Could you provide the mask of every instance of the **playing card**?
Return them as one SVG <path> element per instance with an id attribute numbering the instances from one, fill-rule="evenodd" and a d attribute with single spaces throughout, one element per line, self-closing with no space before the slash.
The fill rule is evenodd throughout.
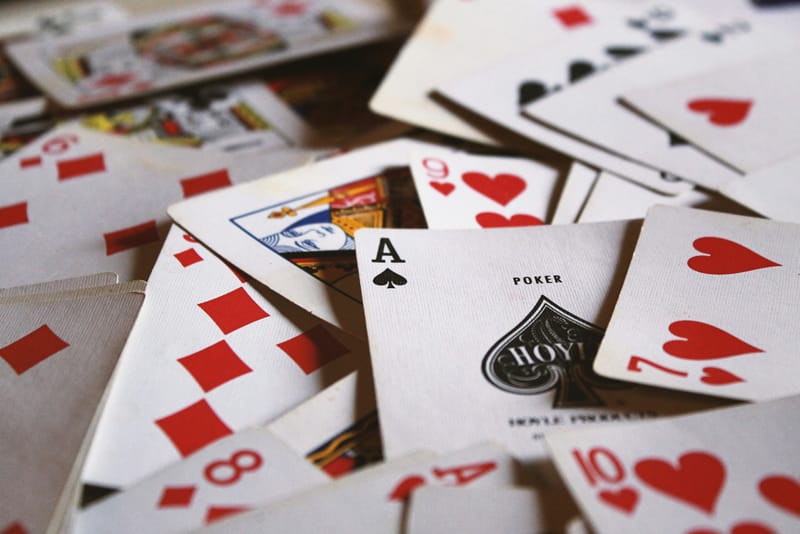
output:
<path id="1" fill-rule="evenodd" d="M 165 207 L 172 202 L 306 161 L 308 152 L 298 149 L 267 153 L 229 156 L 166 146 L 140 143 L 91 131 L 72 123 L 65 123 L 0 163 L 3 185 L 0 195 L 0 247 L 14 251 L 15 261 L 7 263 L 0 274 L 0 286 L 11 286 L 82 275 L 101 270 L 118 273 L 122 280 L 147 277 L 168 229 Z"/>
<path id="2" fill-rule="evenodd" d="M 520 534 L 564 532 L 567 524 L 578 512 L 568 493 L 552 491 L 538 491 L 531 488 L 514 487 L 492 488 L 460 488 L 431 486 L 418 488 L 411 496 L 406 531 L 410 534 L 435 534 L 445 532 L 458 532 L 464 534 L 483 534 L 489 532 L 501 532 L 505 534 Z"/>
<path id="3" fill-rule="evenodd" d="M 795 126 L 800 117 L 800 112 L 792 103 L 800 85 L 800 72 L 797 68 L 797 49 L 774 54 L 762 54 L 757 58 L 676 81 L 626 92 L 623 96 L 626 102 L 649 117 L 743 173 L 750 173 L 800 152 L 800 133 Z"/>
<path id="4" fill-rule="evenodd" d="M 77 513 L 73 533 L 91 533 L 112 531 L 122 533 L 161 533 L 182 532 L 277 500 L 327 482 L 328 477 L 264 428 L 253 428 L 239 432 L 214 443 L 192 456 L 169 466 L 128 489 L 103 500 Z"/>
<path id="5" fill-rule="evenodd" d="M 698 189 L 694 189 L 673 196 L 661 194 L 628 181 L 607 172 L 601 172 L 596 181 L 578 219 L 580 223 L 644 218 L 649 208 L 655 205 L 664 205 L 694 207 L 716 211 L 741 212 L 741 207 L 718 195 Z"/>
<path id="6" fill-rule="evenodd" d="M 800 258 L 792 245 L 800 228 L 794 224 L 685 208 L 657 206 L 649 211 L 605 338 L 600 347 L 594 366 L 596 372 L 604 376 L 688 391 L 745 400 L 765 400 L 796 394 L 799 390 L 791 370 L 797 367 L 792 337 L 785 336 L 799 316 L 793 299 L 800 289 L 793 268 Z"/>
<path id="7" fill-rule="evenodd" d="M 108 133 L 123 135 L 148 141 L 165 142 L 181 146 L 198 147 L 229 152 L 247 150 L 266 151 L 311 145 L 315 133 L 261 82 L 243 82 L 239 83 L 196 87 L 189 93 L 154 97 L 141 104 L 110 111 L 103 111 L 89 115 L 81 120 L 82 125 Z"/>
<path id="8" fill-rule="evenodd" d="M 569 85 L 611 68 L 616 63 L 680 36 L 692 25 L 700 24 L 687 10 L 669 6 L 637 3 L 631 4 L 617 4 L 617 16 L 601 25 L 597 24 L 583 31 L 564 35 L 547 46 L 516 53 L 504 59 L 474 70 L 471 74 L 436 85 L 437 89 L 443 96 L 464 108 L 534 141 L 559 151 L 592 166 L 606 169 L 664 193 L 673 194 L 690 189 L 691 185 L 666 179 L 653 169 L 594 146 L 522 116 L 519 108 L 560 90 Z M 574 53 L 570 58 L 563 58 L 556 51 L 564 49 Z"/>
<path id="9" fill-rule="evenodd" d="M 46 103 L 43 98 L 31 97 L 0 105 L 0 161 L 19 150 L 54 126 L 54 119 L 45 111 Z M 2 58 L 0 58 L 0 72 L 2 69 Z"/>
<path id="10" fill-rule="evenodd" d="M 0 38 L 17 37 L 32 34 L 39 38 L 60 36 L 61 35 L 86 33 L 96 30 L 98 26 L 120 23 L 128 17 L 126 10 L 116 3 L 105 1 L 100 2 L 87 2 L 75 3 L 71 2 L 67 5 L 52 4 L 48 6 L 24 4 L 16 4 L 10 12 L 3 12 L 0 18 Z"/>
<path id="11" fill-rule="evenodd" d="M 382 39 L 402 31 L 409 24 L 391 3 L 385 0 L 346 0 L 333 3 L 324 0 L 288 1 L 265 1 L 236 0 L 217 7 L 204 6 L 132 19 L 129 23 L 95 31 L 90 36 L 70 36 L 42 41 L 25 41 L 8 46 L 8 54 L 30 79 L 65 107 L 78 107 L 146 94 L 156 91 L 236 73 L 322 52 Z"/>
<path id="12" fill-rule="evenodd" d="M 3 411 L 0 446 L 0 525 L 4 532 L 42 532 L 60 527 L 76 495 L 79 474 L 97 410 L 125 340 L 144 297 L 144 282 L 132 282 L 97 288 L 3 298 L 0 304 L 0 395 Z"/>
<path id="13" fill-rule="evenodd" d="M 293 532 L 302 533 L 403 532 L 402 524 L 405 500 L 417 489 L 426 485 L 474 487 L 503 487 L 514 483 L 516 468 L 514 462 L 499 446 L 486 444 L 477 445 L 449 456 L 438 456 L 423 452 L 365 469 L 360 472 L 274 504 L 212 525 L 201 532 Z"/>
<path id="14" fill-rule="evenodd" d="M 633 420 L 706 407 L 707 401 L 607 380 L 592 372 L 591 364 L 609 318 L 639 227 L 634 221 L 585 225 L 567 225 L 485 230 L 363 230 L 357 234 L 357 252 L 385 456 L 390 459 L 424 447 L 442 453 L 486 438 L 498 441 L 518 458 L 533 461 L 545 459 L 542 432 L 557 426 Z"/>
<path id="15" fill-rule="evenodd" d="M 800 397 L 724 409 L 660 421 L 585 429 L 574 429 L 548 433 L 546 440 L 558 468 L 596 532 L 685 532 L 689 534 L 707 534 L 720 532 L 764 534 L 796 531 L 799 516 L 800 483 L 794 445 L 799 437 L 797 427 L 790 423 L 800 405 Z"/>
<path id="16" fill-rule="evenodd" d="M 19 286 L 10 288 L 0 288 L 0 299 L 11 297 L 15 298 L 23 296 L 28 296 L 41 294 L 92 288 L 111 285 L 118 283 L 118 276 L 114 273 L 99 273 L 90 275 L 23 286 Z"/>
<path id="17" fill-rule="evenodd" d="M 106 487 L 125 488 L 180 458 L 189 457 L 210 444 L 244 428 L 267 423 L 365 363 L 367 357 L 365 344 L 321 323 L 264 288 L 248 282 L 184 231 L 173 225 L 148 281 L 148 297 L 122 354 L 116 379 L 112 387 L 82 477 L 85 482 Z"/>
<path id="18" fill-rule="evenodd" d="M 449 150 L 428 148 L 414 152 L 411 157 L 411 170 L 428 227 L 434 229 L 488 228 L 508 226 L 527 226 L 544 224 L 548 217 L 559 180 L 559 170 L 554 166 L 528 159 L 492 156 L 480 156 Z"/>
<path id="19" fill-rule="evenodd" d="M 371 372 L 364 368 L 349 374 L 305 402 L 268 425 L 269 430 L 280 438 L 294 450 L 332 477 L 336 478 L 347 475 L 367 465 L 382 460 L 382 450 Z"/>
<path id="20" fill-rule="evenodd" d="M 437 85 L 469 73 L 476 64 L 489 64 L 520 48 L 528 49 L 542 45 L 557 35 L 590 27 L 609 10 L 604 3 L 594 2 L 591 10 L 564 1 L 530 2 L 517 0 L 506 2 L 503 9 L 497 9 L 496 3 L 486 0 L 466 2 L 458 0 L 443 0 L 433 4 L 406 43 L 370 101 L 370 107 L 376 112 L 436 131 L 477 142 L 496 144 L 497 140 L 431 99 L 430 95 Z"/>
<path id="21" fill-rule="evenodd" d="M 571 166 L 561 190 L 554 214 L 551 220 L 551 224 L 568 224 L 576 222 L 591 191 L 595 184 L 599 173 L 594 169 L 574 160 Z"/>
<path id="22" fill-rule="evenodd" d="M 728 183 L 721 189 L 721 193 L 727 197 L 768 218 L 789 222 L 800 223 L 800 214 L 797 209 L 797 203 L 800 198 L 800 188 L 795 178 L 800 172 L 800 156 L 790 158 L 764 168 L 748 175 L 743 179 Z"/>
<path id="23" fill-rule="evenodd" d="M 620 155 L 626 156 L 710 189 L 716 189 L 726 182 L 742 177 L 738 173 L 704 153 L 681 137 L 662 128 L 624 107 L 617 99 L 620 94 L 666 82 L 689 73 L 702 72 L 732 58 L 742 60 L 780 48 L 795 37 L 792 33 L 779 40 L 770 27 L 756 25 L 746 19 L 735 17 L 730 20 L 720 20 L 707 30 L 656 49 L 649 53 L 624 62 L 600 76 L 594 76 L 525 106 L 523 112 L 532 117 Z M 568 57 L 574 53 L 567 48 L 559 48 L 559 56 Z"/>
<path id="24" fill-rule="evenodd" d="M 172 205 L 168 211 L 171 217 L 216 252 L 256 279 L 311 313 L 359 337 L 365 336 L 354 249 L 354 232 L 361 227 L 424 227 L 425 222 L 407 165 L 412 150 L 431 145 L 407 139 L 400 139 L 365 148 L 246 184 Z"/>

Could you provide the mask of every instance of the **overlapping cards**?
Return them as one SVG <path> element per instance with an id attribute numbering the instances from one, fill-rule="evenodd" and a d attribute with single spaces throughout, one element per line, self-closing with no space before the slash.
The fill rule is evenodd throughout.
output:
<path id="1" fill-rule="evenodd" d="M 797 2 L 598 0 L 590 2 L 327 0 L 246 0 L 180 7 L 95 3 L 0 11 L 0 317 L 0 534 L 128 532 L 410 532 L 773 534 L 799 530 L 797 324 L 800 314 L 799 138 L 795 97 L 800 82 Z"/>

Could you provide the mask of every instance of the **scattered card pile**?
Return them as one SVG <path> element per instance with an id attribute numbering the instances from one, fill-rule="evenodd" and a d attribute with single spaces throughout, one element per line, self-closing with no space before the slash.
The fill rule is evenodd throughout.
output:
<path id="1" fill-rule="evenodd" d="M 0 7 L 0 309 L 0 534 L 241 532 L 584 533 L 778 534 L 800 531 L 800 392 L 796 326 L 800 320 L 800 107 L 800 5 L 792 1 L 690 0 L 471 0 L 239 0 L 162 9 L 130 2 Z"/>

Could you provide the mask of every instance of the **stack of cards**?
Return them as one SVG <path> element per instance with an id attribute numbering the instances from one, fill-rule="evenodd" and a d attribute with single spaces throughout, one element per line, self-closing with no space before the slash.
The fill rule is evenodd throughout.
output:
<path id="1" fill-rule="evenodd" d="M 181 1 L 179 6 L 124 0 L 55 6 L 0 6 L 0 247 L 6 251 L 0 272 L 0 534 L 230 532 L 615 534 L 621 532 L 768 534 L 795 532 L 800 524 L 800 465 L 794 457 L 800 401 L 795 325 L 800 319 L 800 185 L 800 136 L 794 96 L 800 88 L 800 2 L 747 0 L 462 1 L 294 0 Z"/>

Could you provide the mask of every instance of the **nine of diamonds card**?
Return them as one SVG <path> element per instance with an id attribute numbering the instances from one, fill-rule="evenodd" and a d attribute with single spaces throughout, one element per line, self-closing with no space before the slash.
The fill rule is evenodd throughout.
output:
<path id="1" fill-rule="evenodd" d="M 599 422 L 623 422 L 711 407 L 710 401 L 610 380 L 593 373 L 592 364 L 609 318 L 639 226 L 635 221 L 596 224 L 485 230 L 439 231 L 374 229 L 358 231 L 356 247 L 385 454 L 389 459 L 423 447 L 443 452 L 484 439 L 497 440 L 522 459 L 544 458 L 542 433 L 557 427 Z"/>

